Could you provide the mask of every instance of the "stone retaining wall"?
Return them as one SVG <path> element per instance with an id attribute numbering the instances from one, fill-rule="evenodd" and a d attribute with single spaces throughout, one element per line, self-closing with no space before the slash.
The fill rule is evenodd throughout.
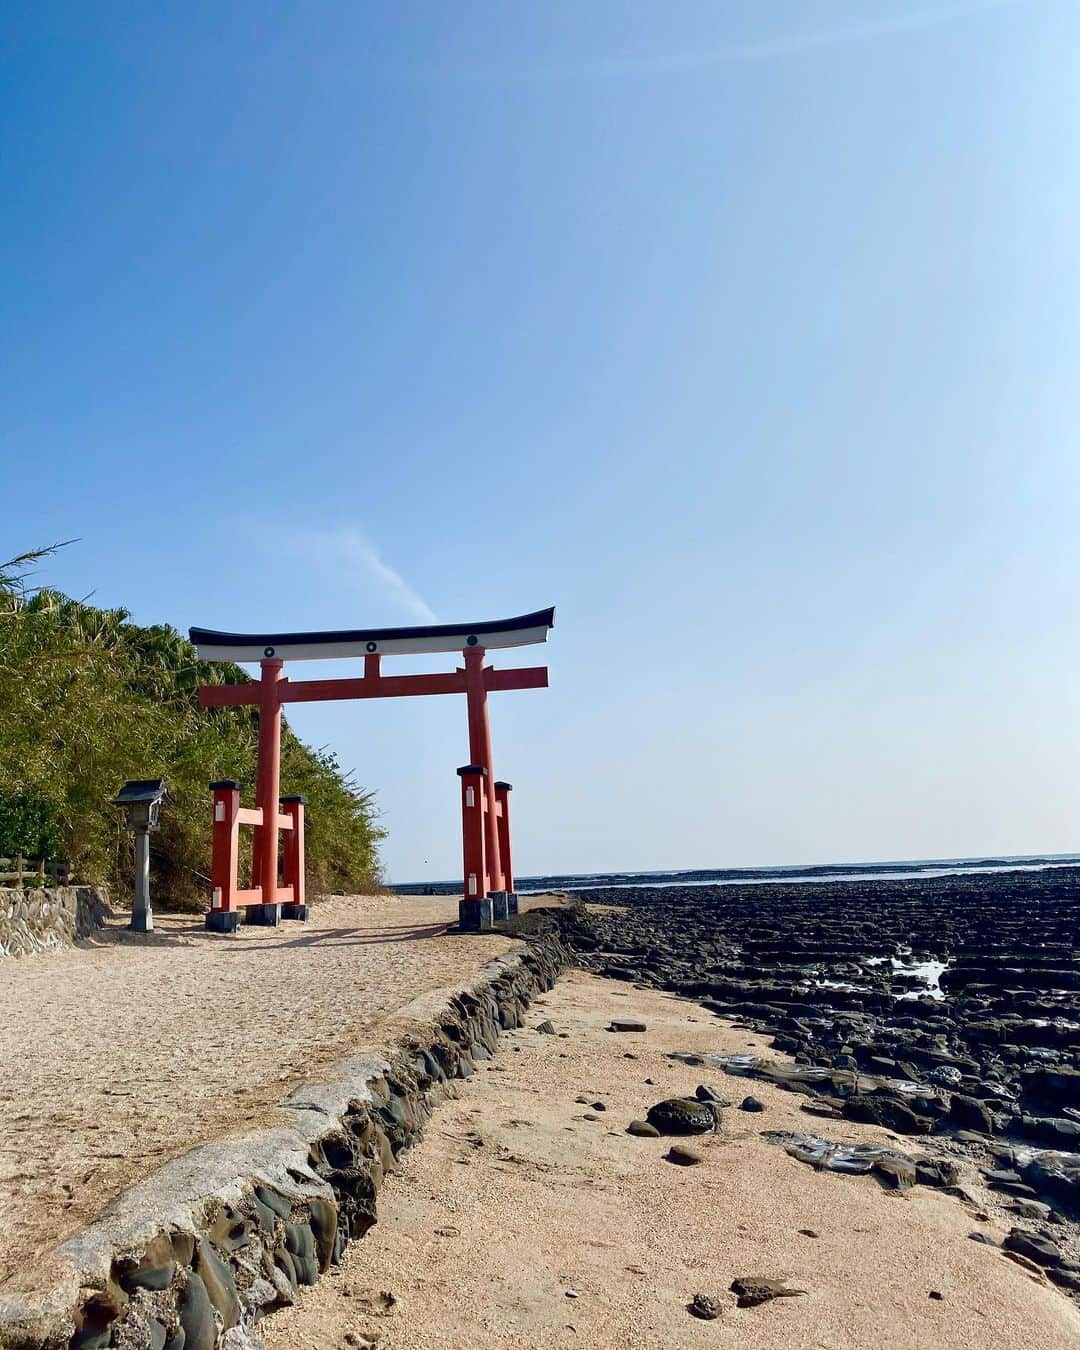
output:
<path id="1" fill-rule="evenodd" d="M 403 1011 L 405 1030 L 389 1057 L 365 1056 L 339 1063 L 334 1081 L 298 1088 L 282 1106 L 289 1123 L 234 1141 L 221 1141 L 192 1150 L 118 1197 L 89 1229 L 61 1245 L 44 1264 L 51 1287 L 41 1289 L 42 1272 L 28 1271 L 0 1294 L 0 1346 L 8 1350 L 258 1350 L 256 1323 L 274 1309 L 294 1302 L 300 1287 L 312 1284 L 336 1262 L 348 1241 L 363 1236 L 376 1221 L 376 1198 L 387 1171 L 419 1135 L 435 1104 L 492 1053 L 502 1030 L 519 1026 L 533 996 L 552 987 L 570 958 L 556 936 L 543 933 L 526 946 L 488 964 L 470 990 L 424 997 Z"/>
<path id="2" fill-rule="evenodd" d="M 111 915 L 104 887 L 66 886 L 53 888 L 0 888 L 0 957 L 29 955 L 68 945 L 91 936 Z"/>

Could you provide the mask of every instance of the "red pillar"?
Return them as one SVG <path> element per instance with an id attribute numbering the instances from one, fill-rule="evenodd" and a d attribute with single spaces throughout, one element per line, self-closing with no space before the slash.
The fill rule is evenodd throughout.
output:
<path id="1" fill-rule="evenodd" d="M 284 858 L 283 862 L 284 884 L 292 887 L 292 900 L 282 906 L 282 917 L 288 919 L 306 919 L 304 815 L 306 800 L 303 796 L 292 795 L 281 798 L 283 813 L 289 817 L 292 824 L 290 829 L 284 833 Z"/>
<path id="2" fill-rule="evenodd" d="M 488 880 L 486 865 L 486 797 L 484 780 L 486 776 L 483 766 L 472 764 L 458 768 L 461 784 L 463 854 L 463 897 L 459 904 L 459 918 L 462 931 L 482 931 L 492 928 L 492 902 L 487 898 Z"/>
<path id="3" fill-rule="evenodd" d="M 515 889 L 512 861 L 510 827 L 510 802 L 509 795 L 512 790 L 512 785 L 504 781 L 496 781 L 494 785 L 498 812 L 498 825 L 500 856 L 503 873 L 503 889 L 511 895 Z"/>
<path id="4" fill-rule="evenodd" d="M 263 660 L 261 670 L 257 787 L 256 791 L 257 805 L 262 811 L 261 827 L 257 835 L 258 855 L 253 857 L 252 887 L 261 887 L 261 903 L 268 904 L 276 903 L 278 884 L 278 821 L 280 786 L 280 754 L 281 708 L 278 686 L 284 663 L 280 660 Z"/>
<path id="5" fill-rule="evenodd" d="M 237 903 L 238 877 L 240 784 L 232 780 L 221 780 L 210 784 L 213 795 L 212 856 L 212 890 L 211 909 L 206 918 L 206 928 L 217 931 L 234 931 L 240 921 Z"/>
<path id="6" fill-rule="evenodd" d="M 482 767 L 484 771 L 483 786 L 486 802 L 485 831 L 485 855 L 487 863 L 488 887 L 495 891 L 504 891 L 499 845 L 490 731 L 483 663 L 486 654 L 484 648 L 477 647 L 464 650 L 470 757 L 472 765 Z"/>

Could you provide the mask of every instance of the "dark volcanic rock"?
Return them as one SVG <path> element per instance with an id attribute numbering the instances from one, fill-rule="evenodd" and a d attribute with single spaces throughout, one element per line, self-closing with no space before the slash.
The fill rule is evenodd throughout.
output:
<path id="1" fill-rule="evenodd" d="M 942 1159 L 928 1159 L 918 1158 L 916 1162 L 917 1182 L 921 1185 L 935 1187 L 946 1187 L 956 1185 L 959 1177 L 959 1169 L 955 1163 Z"/>
<path id="2" fill-rule="evenodd" d="M 764 1111 L 764 1106 L 762 1102 L 752 1095 L 747 1095 L 740 1104 L 739 1109 L 745 1112 L 750 1112 L 755 1113 Z"/>
<path id="3" fill-rule="evenodd" d="M 195 1255 L 195 1271 L 205 1287 L 211 1302 L 221 1315 L 225 1329 L 235 1326 L 240 1321 L 240 1305 L 231 1271 L 207 1240 L 199 1238 Z"/>
<path id="4" fill-rule="evenodd" d="M 701 1102 L 694 1098 L 672 1098 L 659 1102 L 647 1111 L 647 1120 L 663 1135 L 689 1135 L 715 1132 L 719 1125 L 719 1109 L 712 1103 Z"/>
<path id="5" fill-rule="evenodd" d="M 1022 1167 L 1023 1177 L 1037 1192 L 1059 1199 L 1075 1208 L 1080 1208 L 1080 1155 L 1049 1152 L 1045 1152 L 1037 1155 Z"/>
<path id="6" fill-rule="evenodd" d="M 1003 1246 L 1009 1251 L 1023 1255 L 1040 1266 L 1049 1267 L 1060 1265 L 1062 1259 L 1062 1252 L 1054 1242 L 1042 1235 L 1018 1228 L 1012 1228 L 1004 1240 Z"/>
<path id="7" fill-rule="evenodd" d="M 873 1166 L 874 1173 L 889 1189 L 908 1189 L 917 1183 L 917 1170 L 910 1160 L 895 1155 L 875 1159 Z"/>
<path id="8" fill-rule="evenodd" d="M 952 1099 L 949 1115 L 951 1120 L 960 1128 L 977 1131 L 986 1134 L 995 1133 L 995 1124 L 992 1114 L 982 1102 L 972 1097 L 961 1094 L 955 1094 Z"/>
<path id="9" fill-rule="evenodd" d="M 898 1098 L 884 1094 L 880 1095 L 854 1095 L 846 1101 L 843 1108 L 843 1115 L 848 1119 L 863 1123 L 877 1124 L 901 1133 L 917 1135 L 929 1133 L 932 1127 L 932 1119 L 918 1115 L 904 1102 Z"/>
<path id="10" fill-rule="evenodd" d="M 1069 1263 L 1064 1263 L 1058 1266 L 1050 1268 L 1046 1272 L 1049 1278 L 1056 1284 L 1074 1293 L 1080 1292 L 1080 1265 Z"/>
<path id="11" fill-rule="evenodd" d="M 660 1137 L 660 1131 L 657 1127 L 647 1121 L 637 1120 L 632 1120 L 627 1127 L 626 1132 L 632 1135 L 640 1137 Z"/>
<path id="12" fill-rule="evenodd" d="M 1022 1075 L 1025 1093 L 1035 1100 L 1057 1105 L 1068 1105 L 1080 1107 L 1080 1068 L 1068 1066 L 1062 1066 L 1054 1068 L 1040 1067 Z"/>
<path id="13" fill-rule="evenodd" d="M 188 1272 L 185 1286 L 178 1299 L 178 1306 L 180 1326 L 184 1334 L 183 1350 L 214 1350 L 217 1339 L 217 1331 L 214 1316 L 214 1310 L 205 1286 L 198 1275 Z"/>

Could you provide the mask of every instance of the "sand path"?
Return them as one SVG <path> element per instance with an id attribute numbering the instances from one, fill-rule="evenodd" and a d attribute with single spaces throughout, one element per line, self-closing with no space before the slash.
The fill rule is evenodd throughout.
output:
<path id="1" fill-rule="evenodd" d="M 154 935 L 130 934 L 117 922 L 93 946 L 0 963 L 0 1282 L 27 1270 L 40 1252 L 82 1227 L 117 1191 L 193 1145 L 264 1120 L 295 1085 L 317 1079 L 323 1068 L 359 1047 L 380 1045 L 397 1011 L 424 992 L 465 984 L 477 968 L 510 946 L 505 937 L 445 934 L 446 925 L 457 918 L 452 898 L 351 897 L 332 899 L 314 907 L 310 923 L 243 929 L 234 937 L 207 934 L 191 916 L 158 916 Z"/>
<path id="2" fill-rule="evenodd" d="M 921 1186 L 905 1194 L 885 1192 L 873 1179 L 815 1172 L 759 1137 L 760 1129 L 819 1130 L 838 1140 L 880 1142 L 895 1138 L 877 1127 L 817 1121 L 798 1110 L 803 1098 L 706 1068 L 686 1068 L 665 1058 L 668 1050 L 763 1051 L 768 1042 L 672 997 L 573 972 L 529 1012 L 530 1028 L 548 1016 L 568 1040 L 523 1029 L 508 1035 L 494 1061 L 460 1086 L 460 1096 L 443 1104 L 379 1199 L 379 1225 L 348 1249 L 342 1269 L 304 1293 L 301 1307 L 276 1314 L 258 1328 L 269 1350 L 337 1350 L 375 1344 L 382 1350 L 497 1350 L 591 1346 L 604 1350 L 658 1350 L 702 1346 L 782 1350 L 1020 1350 L 1080 1346 L 1080 1310 L 1059 1291 L 967 1235 L 976 1230 L 1002 1235 L 1005 1225 L 977 1219 L 957 1200 Z M 723 1134 L 702 1141 L 705 1163 L 685 1169 L 662 1160 L 669 1141 L 628 1137 L 624 1125 L 662 1097 L 691 1091 L 704 1080 L 738 1103 L 749 1090 L 766 1105 L 761 1115 L 725 1110 Z M 727 1290 L 734 1276 L 782 1275 L 809 1294 L 739 1311 Z M 697 1291 L 718 1294 L 727 1306 L 719 1321 L 698 1321 L 685 1308 Z M 649 1024 L 647 1034 L 613 1034 L 605 1029 L 612 1016 L 640 1015 Z M 578 1095 L 607 1106 L 590 1122 Z M 917 1152 L 917 1141 L 900 1140 L 899 1147 Z"/>

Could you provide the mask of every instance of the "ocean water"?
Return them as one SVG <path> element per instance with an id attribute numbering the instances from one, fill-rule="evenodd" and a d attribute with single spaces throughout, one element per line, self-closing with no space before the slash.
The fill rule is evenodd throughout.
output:
<path id="1" fill-rule="evenodd" d="M 517 878 L 517 894 L 535 894 L 550 890 L 586 891 L 598 888 L 680 887 L 758 884 L 821 883 L 840 881 L 928 878 L 981 872 L 997 873 L 1044 870 L 1080 866 L 1080 854 L 1054 854 L 983 858 L 949 859 L 830 864 L 768 868 L 738 868 L 582 874 L 558 874 Z M 435 893 L 455 893 L 460 887 L 460 881 L 443 881 L 432 883 L 397 884 L 392 888 L 402 893 L 422 893 L 429 888 Z"/>

